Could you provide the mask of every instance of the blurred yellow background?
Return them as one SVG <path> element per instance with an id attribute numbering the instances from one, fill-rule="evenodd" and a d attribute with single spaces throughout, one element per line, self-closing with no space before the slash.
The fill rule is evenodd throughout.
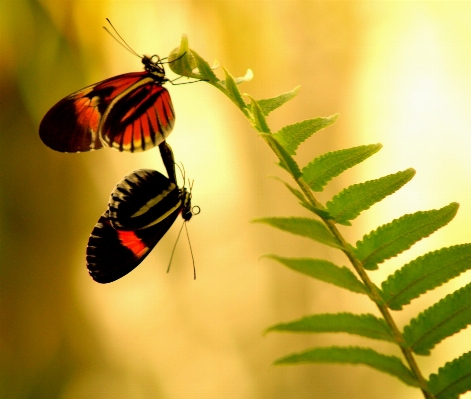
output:
<path id="1" fill-rule="evenodd" d="M 109 149 L 83 154 L 59 154 L 42 145 L 37 128 L 44 113 L 61 98 L 82 87 L 117 74 L 141 70 L 141 61 L 123 49 L 102 28 L 107 16 L 127 42 L 140 54 L 167 56 L 186 32 L 192 48 L 209 61 L 216 59 L 237 77 L 251 67 L 256 77 L 240 88 L 257 99 L 271 97 L 301 85 L 299 96 L 268 117 L 273 130 L 304 119 L 341 113 L 337 123 L 308 141 L 297 154 L 301 166 L 326 151 L 379 142 L 385 144 L 381 152 L 332 182 L 319 197 L 325 201 L 346 186 L 412 167 L 418 171 L 416 177 L 402 190 L 361 215 L 351 228 L 342 229 L 352 243 L 377 226 L 403 214 L 441 207 L 455 200 L 462 205 L 455 221 L 406 253 L 382 265 L 372 277 L 378 284 L 398 266 L 430 250 L 470 241 L 471 203 L 471 2 L 296 1 L 96 1 L 0 0 L 0 398 L 88 398 L 243 399 L 310 398 L 421 398 L 420 391 L 403 386 L 398 380 L 363 366 L 306 365 L 274 368 L 270 363 L 280 356 L 311 347 L 336 344 L 370 345 L 370 341 L 342 335 L 261 334 L 268 325 L 314 313 L 347 311 L 377 313 L 366 298 L 298 275 L 260 256 L 266 253 L 294 256 L 326 257 L 344 266 L 347 261 L 337 252 L 249 221 L 255 217 L 308 215 L 272 176 L 287 177 L 274 163 L 275 157 L 223 94 L 203 83 L 179 86 L 168 85 L 177 115 L 176 127 L 168 140 L 190 179 L 194 179 L 193 202 L 203 210 L 188 225 L 199 278 L 193 282 L 191 260 L 186 239 L 180 240 L 170 275 L 164 272 L 180 225 L 179 220 L 149 256 L 133 273 L 109 285 L 93 283 L 85 267 L 85 250 L 91 230 L 105 208 L 110 191 L 123 176 L 137 168 L 163 169 L 157 149 L 140 154 L 123 154 Z M 436 346 L 430 358 L 418 358 L 425 375 L 470 349 L 471 334 L 466 330 Z M 401 326 L 422 309 L 471 280 L 468 274 L 424 296 L 395 316 Z M 372 342 L 381 352 L 398 355 L 397 349 L 389 344 Z"/>

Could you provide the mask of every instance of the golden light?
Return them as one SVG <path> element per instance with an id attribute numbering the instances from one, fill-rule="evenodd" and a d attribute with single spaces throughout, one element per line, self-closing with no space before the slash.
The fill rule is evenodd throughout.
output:
<path id="1" fill-rule="evenodd" d="M 0 60 L 2 95 L 0 146 L 0 254 L 2 261 L 0 305 L 5 307 L 0 343 L 0 354 L 7 364 L 0 371 L 11 373 L 9 397 L 37 396 L 79 399 L 92 397 L 193 399 L 232 398 L 382 398 L 386 388 L 392 397 L 419 398 L 419 392 L 369 368 L 348 366 L 316 366 L 272 367 L 271 362 L 280 356 L 312 346 L 359 342 L 354 338 L 345 336 L 273 334 L 261 336 L 267 326 L 311 313 L 377 311 L 363 298 L 295 274 L 260 256 L 265 253 L 299 256 L 328 257 L 346 265 L 344 256 L 263 226 L 251 224 L 250 219 L 267 216 L 307 215 L 270 175 L 286 177 L 274 163 L 275 158 L 236 108 L 220 93 L 203 82 L 181 85 L 166 83 L 176 110 L 176 127 L 168 139 L 187 179 L 194 180 L 193 203 L 202 209 L 188 224 L 198 278 L 193 282 L 192 262 L 185 232 L 180 239 L 170 274 L 165 272 L 181 222 L 180 218 L 138 269 L 113 284 L 95 284 L 87 274 L 84 256 L 89 233 L 105 208 L 113 186 L 132 170 L 141 168 L 164 169 L 157 150 L 127 155 L 110 149 L 80 154 L 58 154 L 42 145 L 36 131 L 42 116 L 60 98 L 82 87 L 117 74 L 142 70 L 141 60 L 124 49 L 102 29 L 108 17 L 124 40 L 139 54 L 167 56 L 187 33 L 191 47 L 211 63 L 214 59 L 238 77 L 251 67 L 255 78 L 240 87 L 258 99 L 272 97 L 301 85 L 300 95 L 268 117 L 273 130 L 300 120 L 341 113 L 337 123 L 310 140 L 298 156 L 309 161 L 320 153 L 365 144 L 382 143 L 385 147 L 376 155 L 332 182 L 319 198 L 328 199 L 344 187 L 413 167 L 418 173 L 403 189 L 363 213 L 346 232 L 351 244 L 376 227 L 408 213 L 441 207 L 455 201 L 462 205 L 454 221 L 402 255 L 385 263 L 372 277 L 378 283 L 403 264 L 428 251 L 470 241 L 471 197 L 470 129 L 471 125 L 471 5 L 467 2 L 330 2 L 281 1 L 277 2 L 81 1 L 60 3 L 44 0 L 38 3 L 20 2 L 17 8 L 4 2 L 5 12 L 0 12 L 0 46 L 5 53 Z M 470 334 L 467 329 L 438 345 L 430 358 L 418 359 L 427 376 L 449 360 L 469 350 Z M 471 280 L 468 273 L 420 299 L 397 317 L 401 326 L 422 309 Z M 384 344 L 384 352 L 394 353 L 395 348 Z M 177 78 L 167 68 L 168 78 Z"/>

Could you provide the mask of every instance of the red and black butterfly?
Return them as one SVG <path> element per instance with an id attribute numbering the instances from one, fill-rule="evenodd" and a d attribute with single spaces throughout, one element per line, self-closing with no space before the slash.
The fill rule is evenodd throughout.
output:
<path id="1" fill-rule="evenodd" d="M 127 49 L 141 58 L 145 71 L 122 74 L 91 85 L 68 96 L 61 100 L 49 110 L 42 120 L 39 129 L 40 138 L 48 147 L 61 152 L 82 152 L 107 147 L 112 147 L 121 151 L 144 151 L 159 145 L 172 131 L 175 121 L 175 115 L 169 92 L 162 86 L 167 80 L 162 60 L 157 56 L 138 56 L 118 34 Z"/>
<path id="2" fill-rule="evenodd" d="M 191 194 L 184 187 L 180 188 L 173 182 L 157 171 L 146 169 L 139 169 L 128 175 L 116 186 L 111 195 L 107 210 L 100 218 L 90 236 L 87 249 L 87 267 L 91 276 L 96 282 L 103 283 L 113 282 L 127 274 L 140 264 L 169 229 L 180 213 L 185 221 L 189 221 L 193 214 L 191 207 Z"/>

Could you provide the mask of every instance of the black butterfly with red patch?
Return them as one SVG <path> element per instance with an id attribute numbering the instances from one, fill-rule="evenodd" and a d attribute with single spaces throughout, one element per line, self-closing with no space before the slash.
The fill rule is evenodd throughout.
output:
<path id="1" fill-rule="evenodd" d="M 192 217 L 191 204 L 191 194 L 184 187 L 180 188 L 174 182 L 155 170 L 141 169 L 135 171 L 128 175 L 116 186 L 111 195 L 107 210 L 100 218 L 90 236 L 87 249 L 87 267 L 92 278 L 99 283 L 107 283 L 115 281 L 127 274 L 140 264 L 170 228 L 180 212 L 184 221 L 188 221 Z"/>
<path id="2" fill-rule="evenodd" d="M 60 101 L 49 110 L 42 120 L 39 129 L 40 138 L 48 147 L 61 152 L 80 152 L 109 147 L 128 152 L 143 151 L 153 148 L 163 142 L 173 129 L 175 121 L 175 114 L 169 92 L 162 86 L 167 80 L 162 61 L 158 56 L 141 56 L 145 71 L 124 74 L 107 79 L 71 94 Z"/>

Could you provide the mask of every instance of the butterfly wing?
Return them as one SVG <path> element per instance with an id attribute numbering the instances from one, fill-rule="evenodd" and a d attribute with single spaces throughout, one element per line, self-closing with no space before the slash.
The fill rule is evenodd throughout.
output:
<path id="1" fill-rule="evenodd" d="M 121 151 L 137 151 L 149 149 L 161 143 L 170 133 L 174 125 L 175 117 L 169 93 L 161 84 L 162 80 L 147 72 L 136 72 L 117 76 L 87 87 L 68 96 L 60 101 L 49 110 L 41 122 L 39 130 L 40 137 L 45 144 L 56 151 L 65 152 L 77 152 L 93 150 L 108 146 L 115 148 Z"/>
<path id="2" fill-rule="evenodd" d="M 100 132 L 102 140 L 106 145 L 122 151 L 144 151 L 162 143 L 174 128 L 175 116 L 169 92 L 161 84 L 157 84 L 150 75 L 134 86 L 132 91 L 127 92 L 111 103 L 103 117 Z"/>
<path id="3" fill-rule="evenodd" d="M 138 266 L 165 234 L 172 225 L 183 208 L 187 204 L 186 190 L 180 189 L 165 176 L 154 170 L 142 169 L 133 172 L 125 177 L 115 188 L 111 194 L 108 209 L 100 218 L 89 239 L 87 250 L 87 266 L 90 274 L 94 280 L 100 283 L 106 283 L 114 281 L 122 277 Z"/>
<path id="4" fill-rule="evenodd" d="M 146 229 L 133 231 L 114 229 L 112 226 L 108 217 L 108 211 L 103 214 L 94 228 L 90 236 L 87 248 L 87 254 L 86 258 L 87 266 L 90 276 L 98 283 L 109 283 L 119 279 L 129 273 L 141 263 L 173 224 L 181 210 L 178 209 L 158 224 L 150 227 Z"/>
<path id="5" fill-rule="evenodd" d="M 124 177 L 122 181 L 118 183 L 111 194 L 108 206 L 110 223 L 115 229 L 130 230 L 145 229 L 160 223 L 171 215 L 177 210 L 181 210 L 183 206 L 182 195 L 182 191 L 178 188 L 176 184 L 157 171 L 148 169 L 141 169 L 135 171 Z"/>

